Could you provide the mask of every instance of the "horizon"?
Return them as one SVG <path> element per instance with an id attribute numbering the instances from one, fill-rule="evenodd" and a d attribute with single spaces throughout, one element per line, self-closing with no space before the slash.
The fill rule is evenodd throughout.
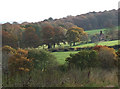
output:
<path id="1" fill-rule="evenodd" d="M 24 0 L 18 1 L 14 0 L 8 1 L 10 0 L 4 0 L 3 2 L 2 0 L 2 5 L 0 7 L 1 8 L 1 13 L 4 13 L 2 14 L 0 14 L 0 24 L 3 24 L 7 22 L 11 23 L 16 22 L 20 23 L 27 22 L 38 22 L 42 21 L 51 17 L 54 19 L 58 19 L 63 18 L 69 16 L 75 16 L 88 13 L 91 12 L 102 12 L 106 10 L 108 11 L 111 10 L 115 9 L 116 11 L 118 8 L 118 0 L 110 0 L 102 1 L 104 0 L 99 1 L 93 0 L 94 3 L 88 0 L 81 1 L 77 0 L 76 1 L 72 0 L 68 0 L 64 1 L 65 0 L 58 1 L 54 0 L 50 1 L 44 0 L 45 1 L 34 0 L 30 0 L 22 1 Z M 8 7 L 3 7 L 6 6 Z M 6 3 L 7 2 L 9 3 Z"/>
<path id="2" fill-rule="evenodd" d="M 54 21 L 56 19 L 67 18 L 67 16 L 72 16 L 74 15 L 68 15 L 64 17 L 59 18 L 55 18 L 51 17 L 43 19 L 44 20 L 32 22 L 24 21 L 19 22 L 18 20 L 18 22 L 16 21 L 4 22 L 0 22 L 0 24 L 9 23 L 13 24 L 11 23 L 16 22 L 20 24 L 26 22 L 31 23 L 40 22 L 50 18 L 53 18 Z M 98 12 L 110 11 L 113 10 L 119 10 L 117 9 L 110 9 L 112 10 L 107 10 L 99 11 L 95 12 L 97 11 L 86 12 L 88 13 L 77 14 L 80 15 L 85 14 L 93 12 L 99 13 Z M 77 16 L 76 14 L 75 16 Z"/>

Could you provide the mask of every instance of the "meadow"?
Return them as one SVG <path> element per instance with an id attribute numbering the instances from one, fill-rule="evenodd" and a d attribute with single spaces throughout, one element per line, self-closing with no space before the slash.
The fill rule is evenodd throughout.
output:
<path id="1" fill-rule="evenodd" d="M 119 45 L 120 43 L 119 41 L 120 41 L 120 40 L 114 40 L 112 41 L 102 41 L 94 43 L 80 44 L 82 43 L 78 42 L 77 41 L 76 46 L 71 46 L 71 48 L 75 48 L 80 47 L 80 48 L 89 47 L 94 47 L 96 45 L 109 46 Z M 56 56 L 54 57 L 56 57 L 58 62 L 60 63 L 58 64 L 64 64 L 65 63 L 65 59 L 68 57 L 69 57 L 70 54 L 74 54 L 78 52 L 79 51 L 71 51 L 67 52 L 55 52 L 51 53 Z M 103 34 L 106 29 L 94 29 L 96 30 L 85 31 L 90 35 L 91 35 L 99 33 L 101 31 L 103 31 Z M 70 47 L 68 43 L 65 44 L 61 43 L 61 46 L 56 45 L 56 48 L 61 48 L 59 47 L 63 48 Z M 47 48 L 47 46 L 44 47 Z M 41 46 L 40 48 L 42 48 Z"/>
<path id="2" fill-rule="evenodd" d="M 55 49 L 53 45 L 49 50 L 48 46 L 44 44 L 44 45 L 34 48 L 35 47 L 30 47 L 22 49 L 17 48 L 15 49 L 9 46 L 4 46 L 3 48 L 4 52 L 3 53 L 3 57 L 7 60 L 12 60 L 9 62 L 9 66 L 10 70 L 7 74 L 5 70 L 4 72 L 3 79 L 3 85 L 7 87 L 14 87 L 18 86 L 27 87 L 55 87 L 102 87 L 118 87 L 118 82 L 117 84 L 118 78 L 117 73 L 118 71 L 116 65 L 113 64 L 113 60 L 115 57 L 115 63 L 117 59 L 116 55 L 120 55 L 116 53 L 120 50 L 113 49 L 108 47 L 103 47 L 106 46 L 113 46 L 118 45 L 120 44 L 119 42 L 120 40 L 114 40 L 110 41 L 101 41 L 93 43 L 89 42 L 76 42 L 76 46 L 70 46 L 66 40 L 66 44 L 60 43 L 60 45 L 55 45 Z M 103 30 L 103 34 L 106 29 L 96 29 L 98 30 L 85 31 L 90 35 L 99 34 L 101 30 L 102 32 Z M 98 48 L 100 44 L 101 46 L 102 51 L 95 50 L 91 50 L 93 49 L 87 50 L 86 48 L 98 46 Z M 8 67 L 4 65 L 4 70 Z M 81 49 L 79 51 L 77 50 L 79 47 Z M 69 55 L 71 54 L 76 54 L 73 56 Z M 81 50 L 82 49 L 81 48 L 85 48 L 85 50 Z M 108 62 L 108 56 L 110 60 Z M 12 78 L 9 79 L 8 76 Z M 107 65 L 106 63 L 107 60 Z M 24 65 L 25 62 L 25 67 Z"/>
<path id="3" fill-rule="evenodd" d="M 65 59 L 68 57 L 69 57 L 70 54 L 74 54 L 78 52 L 79 51 L 71 51 L 67 52 L 52 52 L 53 56 L 54 54 L 55 56 L 56 57 L 58 62 L 60 63 L 58 64 L 64 64 L 65 63 Z M 104 41 L 106 42 L 102 41 L 104 42 L 99 42 L 97 45 L 108 46 L 112 46 L 120 44 L 119 42 L 120 40 L 117 40 L 113 41 Z M 90 43 L 86 44 L 83 44 L 75 46 L 72 46 L 72 48 L 81 47 L 81 48 L 86 47 L 92 47 L 96 45 L 96 44 L 94 43 Z M 63 47 L 65 47 L 64 45 Z"/>
<path id="4" fill-rule="evenodd" d="M 96 30 L 92 30 L 88 31 L 90 30 L 84 32 L 88 33 L 89 35 L 98 34 L 99 34 L 101 30 L 104 34 L 105 30 L 108 30 L 106 29 L 94 29 Z"/>

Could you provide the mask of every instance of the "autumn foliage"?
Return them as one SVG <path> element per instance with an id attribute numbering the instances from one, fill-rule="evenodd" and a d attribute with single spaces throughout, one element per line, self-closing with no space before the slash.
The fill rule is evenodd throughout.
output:
<path id="1" fill-rule="evenodd" d="M 13 35 L 10 33 L 6 31 L 2 31 L 2 44 L 3 46 L 8 45 L 15 48 L 17 47 L 17 38 Z"/>
<path id="2" fill-rule="evenodd" d="M 40 42 L 40 40 L 38 36 L 35 32 L 36 31 L 33 27 L 29 27 L 27 28 L 26 28 L 23 34 L 22 40 L 23 46 L 24 47 L 38 47 Z"/>
<path id="3" fill-rule="evenodd" d="M 98 45 L 99 46 L 95 46 L 93 49 L 98 51 L 98 55 L 101 66 L 101 67 L 106 68 L 111 68 L 115 67 L 115 63 L 116 63 L 118 59 L 117 60 L 117 56 L 114 48 L 110 48 L 106 46 L 102 46 Z"/>
<path id="4" fill-rule="evenodd" d="M 108 46 L 96 45 L 97 46 L 93 47 L 93 50 L 100 51 L 101 48 L 107 47 Z"/>
<path id="5" fill-rule="evenodd" d="M 21 73 L 25 72 L 29 72 L 31 70 L 32 66 L 32 60 L 31 60 L 27 58 L 28 52 L 27 50 L 19 49 L 17 49 L 15 53 L 8 59 L 8 67 L 11 74 Z"/>

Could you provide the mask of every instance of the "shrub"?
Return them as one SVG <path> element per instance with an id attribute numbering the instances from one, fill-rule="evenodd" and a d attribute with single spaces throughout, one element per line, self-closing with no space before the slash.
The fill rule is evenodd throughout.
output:
<path id="1" fill-rule="evenodd" d="M 52 48 L 50 49 L 49 50 L 49 51 L 54 52 L 58 52 L 60 50 L 57 48 Z"/>
<path id="2" fill-rule="evenodd" d="M 74 51 L 75 51 L 75 48 L 69 48 L 69 50 Z"/>
<path id="3" fill-rule="evenodd" d="M 28 49 L 29 53 L 28 51 L 28 58 L 32 58 L 33 59 L 34 67 L 34 68 L 43 70 L 43 71 L 50 67 L 51 67 L 55 66 L 57 62 L 56 62 L 55 58 L 56 59 L 51 53 L 45 50 L 38 49 L 34 48 L 30 49 Z"/>
<path id="4" fill-rule="evenodd" d="M 66 60 L 71 68 L 72 67 L 74 66 L 79 68 L 80 67 L 82 69 L 91 67 L 95 67 L 97 63 L 97 52 L 94 50 L 82 50 L 77 53 L 75 54 L 70 54 L 70 58 L 69 56 Z"/>
<path id="5" fill-rule="evenodd" d="M 3 46 L 2 49 L 2 67 L 3 73 L 8 73 L 8 61 L 9 57 L 13 55 L 16 51 L 16 50 L 11 47 L 6 45 L 7 46 Z"/>
<path id="6" fill-rule="evenodd" d="M 115 49 L 107 47 L 103 46 L 105 47 L 100 47 L 99 51 L 98 52 L 99 59 L 101 66 L 101 67 L 106 68 L 112 68 L 116 65 L 114 64 L 115 62 L 116 60 L 117 62 L 117 56 L 115 52 Z"/>
<path id="7" fill-rule="evenodd" d="M 79 47 L 76 47 L 75 50 L 78 51 L 82 48 Z"/>
<path id="8" fill-rule="evenodd" d="M 117 61 L 115 63 L 118 68 L 120 64 L 120 47 L 116 53 L 117 55 Z"/>
<path id="9" fill-rule="evenodd" d="M 69 51 L 69 48 L 65 48 L 64 51 Z"/>
<path id="10" fill-rule="evenodd" d="M 32 61 L 26 57 L 22 56 L 19 54 L 15 54 L 9 58 L 8 65 L 9 70 L 11 73 L 12 74 L 24 72 L 29 72 L 31 70 L 32 66 Z"/>
<path id="11" fill-rule="evenodd" d="M 93 47 L 93 50 L 100 51 L 100 48 L 106 47 L 108 46 L 96 45 L 97 46 Z"/>
<path id="12" fill-rule="evenodd" d="M 2 49 L 3 52 L 11 53 L 15 53 L 17 51 L 15 49 L 7 45 L 5 46 L 3 46 Z"/>
<path id="13" fill-rule="evenodd" d="M 116 53 L 120 59 L 120 47 Z"/>
<path id="14" fill-rule="evenodd" d="M 8 67 L 11 74 L 14 74 L 24 72 L 29 72 L 32 68 L 32 60 L 31 60 L 27 58 L 28 52 L 28 51 L 21 49 L 16 50 L 16 54 L 15 52 L 10 58 L 9 56 L 8 63 Z"/>

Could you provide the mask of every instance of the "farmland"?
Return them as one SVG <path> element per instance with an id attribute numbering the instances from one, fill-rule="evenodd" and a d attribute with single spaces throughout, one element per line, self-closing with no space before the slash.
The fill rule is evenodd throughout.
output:
<path id="1" fill-rule="evenodd" d="M 90 35 L 95 34 L 99 34 L 101 30 L 102 32 L 103 30 L 103 34 L 106 29 L 94 29 L 96 30 L 84 31 L 86 32 Z"/>
<path id="2" fill-rule="evenodd" d="M 118 87 L 118 71 L 117 69 L 119 64 L 120 54 L 120 49 L 117 47 L 120 47 L 119 39 L 120 35 L 118 34 L 117 25 L 117 10 L 110 10 L 112 11 L 96 12 L 90 12 L 85 14 L 74 16 L 68 16 L 64 18 L 57 19 L 49 18 L 39 22 L 26 22 L 20 23 L 16 22 L 10 23 L 6 23 L 2 24 L 2 34 L 0 34 L 2 39 L 2 46 L 0 49 L 2 52 L 2 71 L 3 69 L 2 76 L 2 83 L 3 87 L 60 87 Z"/>
<path id="3" fill-rule="evenodd" d="M 53 52 L 52 54 L 56 56 L 57 60 L 60 64 L 64 64 L 65 63 L 65 59 L 68 57 L 69 57 L 70 54 L 73 54 L 79 52 L 77 51 L 70 51 L 68 52 Z M 97 45 L 110 46 L 112 46 L 120 44 L 119 41 L 120 40 L 114 40 L 116 41 L 111 41 L 99 42 Z M 97 44 L 93 43 L 87 43 L 89 44 L 85 44 L 74 46 L 72 46 L 72 48 L 81 47 L 81 48 L 86 47 L 92 47 L 96 45 Z"/>

